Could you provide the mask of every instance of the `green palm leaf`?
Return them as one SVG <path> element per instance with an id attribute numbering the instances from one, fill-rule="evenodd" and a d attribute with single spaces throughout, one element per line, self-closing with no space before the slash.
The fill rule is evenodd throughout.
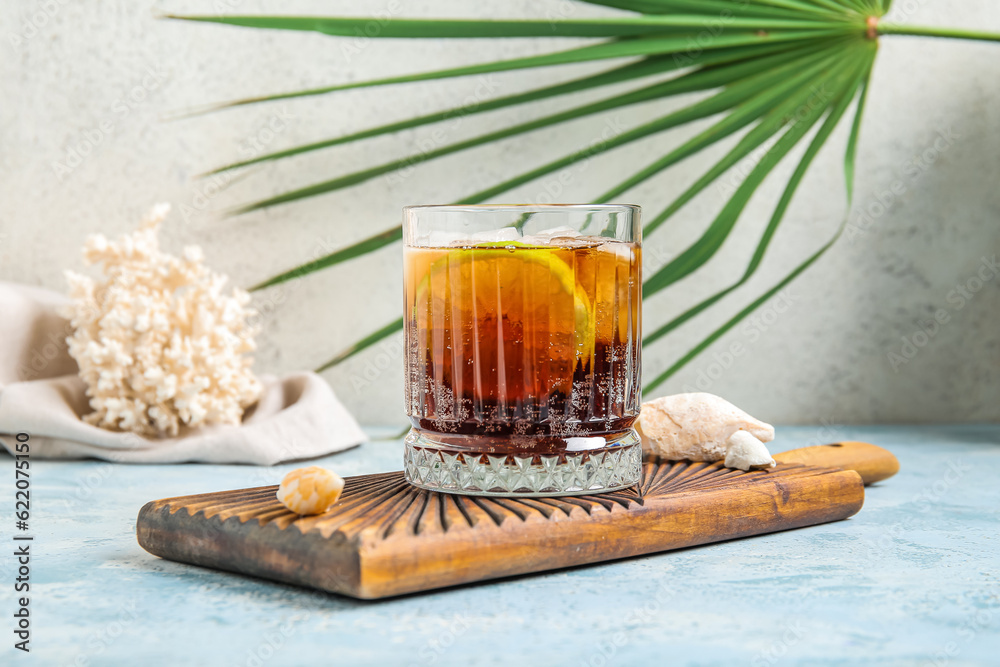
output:
<path id="1" fill-rule="evenodd" d="M 844 86 L 837 94 L 822 125 L 799 162 L 779 200 L 746 269 L 738 281 L 701 302 L 652 332 L 644 335 L 644 341 L 649 344 L 654 342 L 734 291 L 749 280 L 759 267 L 770 243 L 779 226 L 790 203 L 810 164 L 835 128 L 852 100 L 863 78 L 870 70 L 871 60 L 861 60 L 863 69 L 859 69 L 857 62 L 850 70 Z M 848 207 L 852 199 L 853 191 L 853 171 L 845 175 Z M 849 160 L 853 164 L 853 152 Z M 800 122 L 804 123 L 808 120 L 804 118 Z"/>
<path id="2" fill-rule="evenodd" d="M 289 149 L 261 155 L 255 158 L 219 167 L 203 174 L 209 175 L 262 162 L 293 156 L 313 151 L 448 120 L 578 92 L 594 88 L 664 73 L 679 67 L 677 63 L 669 58 L 654 56 L 620 67 L 565 83 L 486 101 L 476 101 L 446 110 L 380 126 L 351 134 L 299 146 Z"/>
<path id="3" fill-rule="evenodd" d="M 237 208 L 233 213 L 243 213 L 334 191 L 358 184 L 379 176 L 450 154 L 588 115 L 642 102 L 728 85 L 730 86 L 710 99 L 673 113 L 607 141 L 597 149 L 587 148 L 475 194 L 470 198 L 479 201 L 557 170 L 582 158 L 584 154 L 594 155 L 688 122 L 718 113 L 754 94 L 764 85 L 772 84 L 786 91 L 819 69 L 819 64 L 789 81 L 780 82 L 793 68 L 794 63 L 755 74 L 763 64 L 755 60 L 696 71 L 669 81 L 581 106 L 570 110 L 407 157 Z M 826 50 L 826 62 L 830 65 L 837 56 L 832 50 Z M 783 54 L 777 57 L 777 62 L 787 62 L 789 55 Z M 460 203 L 475 203 L 463 199 Z"/>
<path id="4" fill-rule="evenodd" d="M 725 11 L 747 16 L 801 19 L 805 16 L 814 16 L 826 19 L 844 19 L 845 13 L 841 10 L 829 10 L 805 3 L 790 7 L 781 4 L 759 3 L 735 3 L 730 0 L 583 0 L 589 4 L 600 5 L 649 14 L 683 13 L 721 16 Z"/>
<path id="5" fill-rule="evenodd" d="M 524 69 L 611 59 L 657 55 L 685 54 L 691 50 L 691 39 L 699 35 L 695 32 L 670 37 L 648 36 L 609 41 L 593 45 L 547 54 L 448 69 L 431 72 L 349 83 L 241 99 L 208 106 L 179 115 L 189 115 L 249 104 L 305 97 L 358 88 L 450 78 Z M 706 52 L 741 47 L 772 47 L 776 44 L 813 40 L 821 38 L 855 34 L 859 28 L 845 23 L 833 28 L 811 30 L 734 32 L 720 35 L 711 40 L 705 47 Z"/>
<path id="6" fill-rule="evenodd" d="M 212 173 L 295 156 L 468 115 L 652 77 L 659 79 L 628 91 L 369 168 L 322 181 L 239 207 L 236 214 L 318 196 L 448 155 L 634 104 L 655 102 L 686 93 L 700 93 L 700 99 L 600 143 L 565 155 L 459 199 L 456 204 L 482 203 L 512 189 L 599 154 L 710 117 L 712 126 L 672 146 L 663 156 L 607 189 L 595 201 L 610 201 L 724 139 L 742 132 L 733 147 L 645 225 L 646 234 L 654 233 L 700 193 L 757 150 L 768 147 L 698 239 L 644 282 L 647 299 L 703 268 L 729 238 L 748 203 L 768 175 L 812 133 L 741 275 L 732 283 L 644 336 L 650 345 L 733 294 L 757 272 L 803 178 L 851 104 L 857 100 L 844 163 L 848 208 L 853 194 L 853 173 L 862 116 L 879 35 L 910 35 L 1000 41 L 997 33 L 888 24 L 881 22 L 892 0 L 581 0 L 633 13 L 590 19 L 468 21 L 464 20 L 394 19 L 386 22 L 367 17 L 177 16 L 171 18 L 252 28 L 317 32 L 337 37 L 369 33 L 373 24 L 378 38 L 482 38 L 545 37 L 593 38 L 601 41 L 556 52 L 407 75 L 275 93 L 212 105 L 200 111 L 364 88 L 593 61 L 631 59 L 598 73 L 547 86 L 284 149 L 220 167 Z M 825 244 L 656 377 L 643 389 L 652 391 L 813 264 L 831 247 L 844 229 L 843 221 Z M 261 282 L 255 289 L 262 289 L 363 256 L 401 240 L 398 225 Z M 336 365 L 401 329 L 401 318 L 363 337 L 320 367 L 320 371 Z M 817 99 L 816 86 L 830 93 Z"/>
<path id="7" fill-rule="evenodd" d="M 820 116 L 824 107 L 816 104 L 799 122 L 792 125 L 765 154 L 744 180 L 700 239 L 667 265 L 657 271 L 644 282 L 644 295 L 652 295 L 692 273 L 708 261 L 722 245 L 735 225 L 741 212 L 764 179 L 803 137 Z M 783 102 L 777 108 L 779 116 L 784 116 L 784 112 L 805 103 L 802 92 L 797 96 Z M 843 78 L 848 72 L 850 60 L 846 59 L 831 69 L 832 75 L 825 78 Z M 770 130 L 765 122 L 754 129 L 762 134 Z M 753 131 L 746 136 L 748 140 L 755 135 Z M 652 229 L 656 219 L 648 225 L 647 229 Z M 760 143 L 755 136 L 751 143 Z"/>
<path id="8" fill-rule="evenodd" d="M 763 304 L 773 297 L 820 258 L 840 237 L 846 225 L 847 215 L 846 213 L 832 237 L 812 255 L 796 267 L 780 281 L 765 292 L 714 331 L 671 366 L 659 374 L 643 388 L 645 394 L 657 388 L 707 348 Z M 867 94 L 870 68 L 866 71 L 847 148 L 845 162 L 845 176 L 848 204 L 848 211 L 852 200 L 854 168 L 856 149 L 862 115 Z M 818 152 L 818 145 L 814 152 Z"/>
<path id="9" fill-rule="evenodd" d="M 833 51 L 829 48 L 820 52 L 821 60 L 799 59 L 793 71 L 781 70 L 776 85 L 759 91 L 755 95 L 736 107 L 729 116 L 600 196 L 598 201 L 609 201 L 686 157 L 745 126 L 749 122 L 763 118 L 761 123 L 748 133 L 732 151 L 669 206 L 645 226 L 644 232 L 648 234 L 657 229 L 664 221 L 722 174 L 779 130 L 786 121 L 785 114 L 805 103 L 814 90 L 800 85 L 815 78 L 822 83 L 831 77 L 823 71 L 836 71 L 838 59 L 843 55 L 839 50 Z"/>
<path id="10" fill-rule="evenodd" d="M 316 372 L 321 372 L 329 368 L 334 366 L 380 341 L 403 328 L 403 318 L 399 318 L 353 344 L 328 361 L 317 369 Z"/>
<path id="11" fill-rule="evenodd" d="M 664 34 L 688 33 L 693 28 L 704 29 L 704 18 L 700 15 L 671 14 L 620 18 L 545 20 L 482 20 L 401 19 L 385 20 L 372 29 L 372 18 L 363 17 L 216 16 L 169 15 L 168 18 L 217 23 L 245 27 L 318 32 L 329 35 L 352 37 L 370 32 L 372 38 L 416 38 L 421 39 L 466 38 L 563 37 L 640 37 Z M 833 15 L 828 19 L 808 18 L 765 18 L 741 16 L 735 12 L 726 22 L 729 27 L 745 31 L 766 30 L 796 30 L 841 29 L 850 18 Z"/>
<path id="12" fill-rule="evenodd" d="M 646 77 L 667 73 L 684 67 L 684 61 L 664 56 L 652 56 L 633 63 L 598 74 L 554 86 L 483 102 L 475 102 L 448 110 L 378 127 L 337 138 L 325 140 L 259 156 L 252 159 L 223 166 L 204 174 L 209 175 L 262 162 L 288 157 L 325 148 L 408 129 L 449 119 L 521 104 Z M 719 50 L 703 60 L 703 66 L 729 62 L 741 57 L 748 59 L 740 63 L 751 66 L 756 61 L 764 68 L 772 63 L 762 60 L 774 52 L 785 60 L 807 55 L 818 47 L 814 44 L 796 47 L 778 43 L 769 47 L 757 47 L 750 53 L 744 48 Z M 661 95 L 675 94 L 664 88 Z"/>

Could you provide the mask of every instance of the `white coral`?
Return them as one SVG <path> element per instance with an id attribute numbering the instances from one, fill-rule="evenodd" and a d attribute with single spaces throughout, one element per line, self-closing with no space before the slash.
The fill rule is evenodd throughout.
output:
<path id="1" fill-rule="evenodd" d="M 83 253 L 86 264 L 101 264 L 104 277 L 96 281 L 76 273 L 66 271 L 72 302 L 66 313 L 75 331 L 67 340 L 70 353 L 76 360 L 94 412 L 85 416 L 85 421 L 104 428 L 157 436 L 177 436 L 181 427 L 240 423 L 245 408 L 256 402 L 262 387 L 251 371 L 255 329 L 250 323 L 256 311 L 247 307 L 250 297 L 246 292 L 235 287 L 229 297 L 222 292 L 227 278 L 204 267 L 201 249 L 190 245 L 179 258 L 160 251 L 157 236 L 158 227 L 170 209 L 167 203 L 153 207 L 136 232 L 112 242 L 100 234 L 88 238 Z"/>

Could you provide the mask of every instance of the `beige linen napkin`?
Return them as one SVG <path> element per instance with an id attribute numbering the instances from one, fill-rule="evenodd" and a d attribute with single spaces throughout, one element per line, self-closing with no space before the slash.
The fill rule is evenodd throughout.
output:
<path id="1" fill-rule="evenodd" d="M 0 282 L 0 443 L 13 452 L 15 433 L 29 433 L 33 458 L 97 458 L 117 462 L 146 463 L 210 462 L 272 465 L 282 461 L 311 458 L 350 448 L 367 440 L 359 426 L 335 396 L 329 385 L 314 373 L 302 372 L 279 378 L 271 376 L 260 377 L 264 390 L 259 402 L 245 413 L 241 426 L 216 426 L 191 430 L 173 438 L 158 439 L 102 429 L 83 422 L 81 417 L 91 411 L 75 362 L 70 356 L 64 339 L 73 332 L 67 320 L 58 315 L 57 309 L 68 302 L 66 297 L 47 290 Z"/>

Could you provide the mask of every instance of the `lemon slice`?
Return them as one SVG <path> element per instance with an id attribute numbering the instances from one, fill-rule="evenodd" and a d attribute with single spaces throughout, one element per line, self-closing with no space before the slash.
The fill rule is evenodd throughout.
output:
<path id="1" fill-rule="evenodd" d="M 525 285 L 535 286 L 549 284 L 549 295 L 536 295 L 539 305 L 555 303 L 565 295 L 572 295 L 574 312 L 574 340 L 577 359 L 586 362 L 593 356 L 595 340 L 594 320 L 592 305 L 584 288 L 577 282 L 573 268 L 558 256 L 558 252 L 566 253 L 567 249 L 541 247 L 515 241 L 481 242 L 474 246 L 449 250 L 432 262 L 416 290 L 415 309 L 420 304 L 427 304 L 428 298 L 452 300 L 452 290 L 470 290 L 474 284 L 477 292 L 487 293 L 470 295 L 466 299 L 491 298 L 489 286 L 503 288 L 509 303 L 523 303 Z"/>

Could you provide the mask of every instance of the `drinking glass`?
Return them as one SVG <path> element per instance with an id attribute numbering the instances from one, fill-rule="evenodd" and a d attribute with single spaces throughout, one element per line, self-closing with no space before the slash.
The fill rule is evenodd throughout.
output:
<path id="1" fill-rule="evenodd" d="M 502 206 L 412 206 L 404 208 L 405 404 L 412 427 L 405 440 L 404 471 L 407 480 L 418 487 L 452 493 L 495 496 L 552 496 L 596 493 L 630 487 L 640 479 L 641 447 L 633 426 L 640 410 L 641 287 L 640 208 L 632 205 L 506 205 Z"/>

